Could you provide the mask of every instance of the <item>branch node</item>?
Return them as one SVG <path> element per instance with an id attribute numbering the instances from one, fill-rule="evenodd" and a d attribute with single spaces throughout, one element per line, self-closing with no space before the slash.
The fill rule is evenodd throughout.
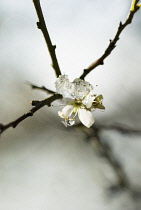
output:
<path id="1" fill-rule="evenodd" d="M 41 22 L 37 22 L 36 24 L 37 24 L 38 29 L 41 29 Z"/>
<path id="2" fill-rule="evenodd" d="M 52 46 L 54 50 L 56 49 L 56 45 L 54 45 Z"/>
<path id="3" fill-rule="evenodd" d="M 120 20 L 119 27 L 122 27 L 123 25 L 121 21 Z"/>
<path id="4" fill-rule="evenodd" d="M 38 100 L 33 100 L 31 103 L 32 106 L 36 106 L 39 102 Z"/>
<path id="5" fill-rule="evenodd" d="M 30 109 L 30 111 L 26 113 L 26 115 L 31 116 L 33 116 L 33 113 Z"/>

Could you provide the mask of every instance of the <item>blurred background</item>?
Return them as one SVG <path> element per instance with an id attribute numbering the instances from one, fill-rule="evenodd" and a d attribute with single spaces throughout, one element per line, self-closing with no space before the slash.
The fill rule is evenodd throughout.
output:
<path id="1" fill-rule="evenodd" d="M 106 159 L 97 154 L 96 150 L 96 146 L 86 141 L 86 135 L 81 128 L 65 128 L 57 114 L 58 110 L 63 109 L 57 105 L 60 103 L 54 103 L 54 107 L 50 108 L 45 107 L 39 111 L 32 117 L 24 121 L 15 129 L 11 128 L 1 135 L 0 148 L 0 210 L 70 210 L 74 209 L 83 210 L 117 210 L 121 209 L 136 210 L 141 210 L 141 204 L 140 199 L 137 200 L 129 194 L 128 190 L 122 190 L 118 193 L 111 195 L 107 189 L 112 185 L 116 183 L 116 175 L 113 169 Z M 48 96 L 46 93 L 38 90 L 32 90 L 27 81 L 39 86 L 43 85 L 50 89 L 55 90 L 54 83 L 56 79 L 54 72 L 51 66 L 51 62 L 42 33 L 36 28 L 37 16 L 32 1 L 4 0 L 0 0 L 0 7 L 0 101 L 0 123 L 7 123 L 17 118 L 31 108 L 30 102 L 33 100 L 42 100 Z M 47 25 L 52 41 L 57 47 L 56 52 L 61 69 L 64 74 L 68 75 L 71 81 L 80 76 L 83 69 L 88 67 L 93 61 L 102 55 L 109 42 L 114 36 L 120 21 L 124 21 L 130 8 L 131 0 L 109 0 L 105 1 L 91 0 L 47 0 L 42 0 L 41 3 Z M 105 113 L 97 110 L 93 113 L 97 124 L 110 125 L 117 123 L 137 129 L 141 129 L 141 84 L 140 80 L 141 76 L 140 68 L 141 56 L 141 11 L 138 11 L 134 18 L 133 23 L 127 27 L 121 36 L 116 48 L 106 60 L 104 65 L 97 68 L 89 74 L 85 79 L 94 86 L 97 85 L 95 92 L 104 96 L 103 104 L 106 108 Z M 114 156 L 122 166 L 132 186 L 137 189 L 141 189 L 141 170 L 140 166 L 141 156 L 141 136 L 136 134 L 123 134 L 117 131 L 103 129 L 100 133 L 102 141 L 109 144 Z"/>

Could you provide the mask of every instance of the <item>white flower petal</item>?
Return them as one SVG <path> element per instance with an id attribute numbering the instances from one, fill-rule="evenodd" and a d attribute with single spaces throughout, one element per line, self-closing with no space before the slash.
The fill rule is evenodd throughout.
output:
<path id="1" fill-rule="evenodd" d="M 90 92 L 83 100 L 82 103 L 86 105 L 87 108 L 90 108 L 91 107 L 95 97 L 93 95 L 92 96 Z"/>
<path id="2" fill-rule="evenodd" d="M 90 108 L 91 107 L 95 97 L 89 94 L 88 99 L 86 106 L 88 108 Z"/>
<path id="3" fill-rule="evenodd" d="M 72 114 L 74 107 L 73 105 L 69 105 L 65 106 L 62 110 L 63 111 L 58 111 L 58 115 L 62 118 L 66 118 L 70 116 Z"/>
<path id="4" fill-rule="evenodd" d="M 82 123 L 83 124 L 87 127 L 88 127 L 89 129 L 90 125 L 91 127 L 94 122 L 94 118 L 91 112 L 85 109 L 81 109 L 81 107 L 78 111 L 78 116 L 80 120 Z"/>

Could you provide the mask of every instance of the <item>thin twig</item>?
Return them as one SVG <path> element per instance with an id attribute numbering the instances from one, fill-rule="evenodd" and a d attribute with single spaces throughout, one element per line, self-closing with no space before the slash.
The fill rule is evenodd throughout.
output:
<path id="1" fill-rule="evenodd" d="M 60 74 L 61 76 L 61 72 L 58 62 L 55 51 L 56 47 L 54 44 L 53 46 L 47 29 L 43 14 L 42 9 L 40 4 L 40 0 L 33 0 L 33 1 L 36 11 L 39 21 L 38 23 L 37 21 L 37 26 L 42 32 L 44 37 L 49 51 L 52 61 L 52 67 L 54 68 L 57 78 Z"/>
<path id="2" fill-rule="evenodd" d="M 42 86 L 40 87 L 29 82 L 26 82 L 26 84 L 30 85 L 31 88 L 34 89 L 42 90 L 48 93 L 49 94 L 54 94 L 55 92 L 51 90 L 46 88 L 47 87 Z"/>
<path id="3" fill-rule="evenodd" d="M 141 8 L 136 5 L 139 1 L 140 0 L 136 0 L 135 4 L 135 8 L 134 11 L 130 11 L 128 16 L 125 22 L 124 23 L 120 22 L 119 25 L 118 29 L 113 40 L 110 40 L 110 42 L 103 55 L 95 61 L 89 66 L 87 67 L 89 68 L 84 69 L 83 74 L 79 77 L 82 79 L 84 79 L 86 76 L 87 75 L 94 69 L 98 66 L 101 65 L 105 64 L 104 63 L 105 58 L 107 58 L 116 46 L 116 44 L 119 39 L 119 37 L 121 33 L 127 25 L 131 23 L 133 19 L 134 15 L 139 9 L 139 8 Z"/>
<path id="4" fill-rule="evenodd" d="M 113 40 L 111 40 L 109 45 L 102 56 L 86 69 L 85 69 L 83 74 L 79 77 L 83 79 L 84 79 L 85 76 L 92 70 L 99 65 L 101 65 L 104 63 L 104 59 L 108 56 L 115 47 L 117 45 L 115 45 L 119 38 L 119 36 L 124 28 L 129 24 L 132 22 L 133 17 L 135 13 L 139 8 L 136 4 L 140 1 L 139 0 L 135 0 L 135 7 L 133 11 L 130 11 L 129 15 L 124 24 L 120 23 L 119 27 L 115 36 Z M 40 30 L 41 28 L 41 30 L 43 34 L 48 48 L 51 56 L 52 62 L 53 67 L 57 76 L 59 76 L 61 73 L 56 56 L 55 51 L 55 46 L 53 46 L 47 29 L 43 15 L 41 7 L 40 2 L 39 0 L 33 0 L 34 5 L 38 16 L 39 22 L 37 22 L 37 25 Z M 18 124 L 28 117 L 30 116 L 34 116 L 32 115 L 41 108 L 46 105 L 50 106 L 51 103 L 57 99 L 62 98 L 62 96 L 58 94 L 54 94 L 53 96 L 42 101 L 33 101 L 32 104 L 34 107 L 28 112 L 22 115 L 22 116 L 15 120 L 5 125 L 1 124 L 0 125 L 0 133 L 4 132 L 6 130 L 11 127 L 15 128 Z M 49 92 L 53 95 L 53 91 L 49 90 L 44 87 L 40 87 L 33 85 L 32 84 L 32 88 L 41 89 Z"/>
<path id="5" fill-rule="evenodd" d="M 32 104 L 34 107 L 24 114 L 15 120 L 9 123 L 4 125 L 2 124 L 0 124 L 0 134 L 4 132 L 6 130 L 11 127 L 14 128 L 21 122 L 27 118 L 33 116 L 34 113 L 43 107 L 47 105 L 47 106 L 51 106 L 51 103 L 56 100 L 62 98 L 62 96 L 58 94 L 54 94 L 54 95 L 44 100 L 40 101 L 33 101 Z"/>

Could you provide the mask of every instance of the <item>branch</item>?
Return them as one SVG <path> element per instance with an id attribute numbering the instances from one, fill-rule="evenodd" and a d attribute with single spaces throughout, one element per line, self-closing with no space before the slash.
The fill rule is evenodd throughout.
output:
<path id="1" fill-rule="evenodd" d="M 98 66 L 101 65 L 105 64 L 104 63 L 105 58 L 107 58 L 111 53 L 116 46 L 116 44 L 119 39 L 119 37 L 121 33 L 127 25 L 131 24 L 132 21 L 135 14 L 139 9 L 140 7 L 136 4 L 140 1 L 138 0 L 134 0 L 134 9 L 130 9 L 129 15 L 128 16 L 125 22 L 124 23 L 120 22 L 119 25 L 118 29 L 113 40 L 110 40 L 110 42 L 108 46 L 102 56 L 95 61 L 89 66 L 87 67 L 89 68 L 84 69 L 83 74 L 79 77 L 82 79 L 84 79 L 86 76 L 88 74 L 94 69 Z"/>
<path id="2" fill-rule="evenodd" d="M 62 96 L 58 94 L 54 94 L 54 95 L 44 100 L 40 101 L 32 101 L 32 104 L 34 107 L 24 114 L 17 119 L 9 123 L 4 125 L 2 124 L 0 124 L 0 134 L 4 132 L 6 130 L 11 127 L 14 128 L 21 122 L 27 118 L 33 116 L 34 113 L 43 107 L 47 105 L 47 106 L 51 106 L 51 103 L 56 100 L 62 98 Z"/>
<path id="3" fill-rule="evenodd" d="M 109 45 L 102 56 L 92 64 L 86 69 L 85 68 L 84 72 L 80 77 L 81 79 L 85 79 L 84 78 L 88 73 L 99 65 L 101 65 L 104 63 L 104 59 L 108 56 L 115 47 L 120 35 L 122 31 L 127 25 L 131 23 L 134 16 L 134 15 L 140 7 L 141 6 L 136 4 L 140 1 L 138 0 L 133 0 L 132 3 L 131 9 L 129 15 L 126 20 L 124 24 L 123 25 L 120 21 L 119 27 L 115 36 L 113 40 L 111 40 Z M 62 96 L 58 94 L 56 94 L 52 91 L 44 87 L 45 86 L 40 87 L 30 84 L 33 89 L 39 89 L 47 91 L 49 93 L 53 94 L 51 97 L 46 99 L 42 101 L 33 101 L 32 104 L 34 107 L 26 113 L 17 119 L 9 123 L 4 125 L 2 124 L 0 124 L 0 133 L 4 132 L 6 130 L 11 127 L 15 128 L 18 124 L 28 117 L 31 116 L 33 116 L 33 114 L 44 106 L 46 106 L 44 105 L 50 106 L 51 103 L 57 99 L 63 98 L 62 97 Z M 55 71 L 57 77 L 58 76 L 61 74 L 61 73 L 56 56 L 55 52 L 55 48 L 56 48 L 52 43 L 46 26 L 42 11 L 40 4 L 40 0 L 33 0 L 34 5 L 38 16 L 39 22 L 37 22 L 37 25 L 39 29 L 41 29 L 42 32 L 44 36 L 52 61 L 52 65 Z M 111 128 L 114 129 L 116 128 Z"/>
<path id="4" fill-rule="evenodd" d="M 51 90 L 46 88 L 47 87 L 42 86 L 40 87 L 33 84 L 29 82 L 26 82 L 26 84 L 30 85 L 31 88 L 34 89 L 42 90 L 48 93 L 49 94 L 54 94 L 55 92 Z"/>
<path id="5" fill-rule="evenodd" d="M 37 26 L 42 32 L 46 42 L 51 58 L 52 62 L 52 67 L 54 68 L 57 78 L 60 74 L 61 75 L 60 67 L 59 66 L 55 51 L 56 47 L 54 44 L 53 46 L 47 29 L 43 14 L 42 9 L 40 4 L 40 0 L 33 0 L 33 1 L 36 11 L 39 21 L 38 23 L 37 21 Z"/>

